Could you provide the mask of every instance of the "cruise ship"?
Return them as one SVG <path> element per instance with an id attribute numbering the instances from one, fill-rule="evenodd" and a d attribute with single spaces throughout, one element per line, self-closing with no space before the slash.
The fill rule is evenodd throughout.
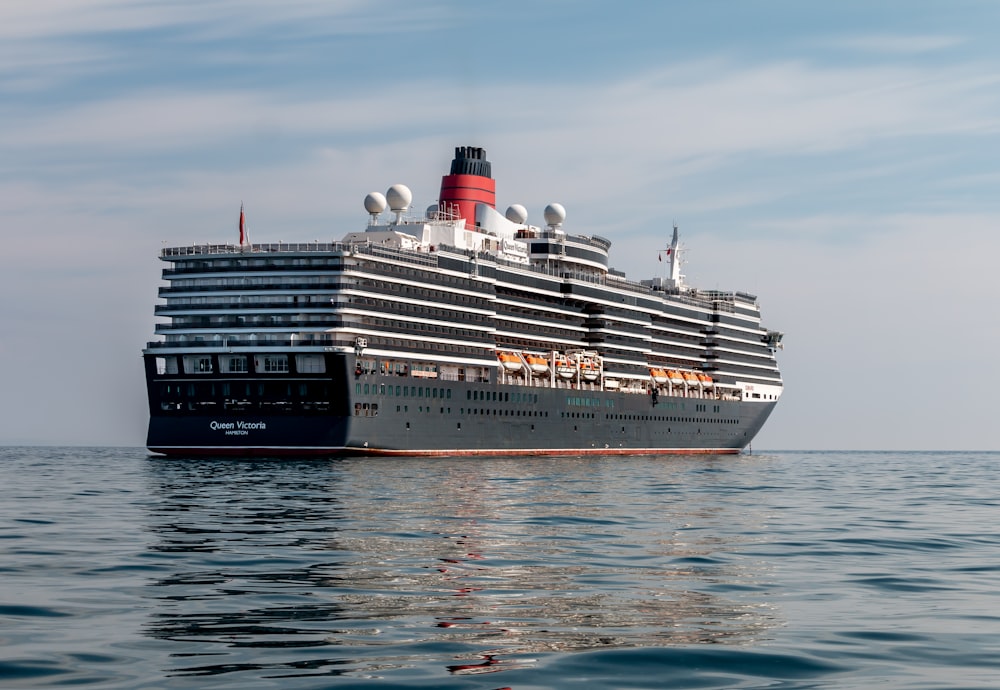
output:
<path id="1" fill-rule="evenodd" d="M 783 388 L 776 357 L 783 334 L 762 326 L 757 298 L 742 291 L 701 290 L 685 284 L 677 226 L 665 229 L 665 246 L 659 252 L 660 277 L 635 282 L 609 265 L 610 240 L 594 235 L 574 234 L 560 203 L 546 206 L 543 226 L 529 223 L 526 208 L 514 203 L 503 214 L 496 209 L 496 184 L 484 148 L 458 147 L 436 202 L 422 213 L 411 211 L 412 192 L 400 183 L 364 198 L 368 224 L 331 242 L 250 242 L 241 207 L 238 242 L 165 247 L 154 340 L 143 349 L 150 418 L 146 447 L 155 454 L 255 456 L 308 455 L 529 455 L 738 453 L 747 447 L 775 407 Z"/>

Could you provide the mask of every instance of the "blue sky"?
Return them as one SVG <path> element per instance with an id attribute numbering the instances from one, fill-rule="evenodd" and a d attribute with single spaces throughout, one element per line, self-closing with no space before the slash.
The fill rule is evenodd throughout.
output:
<path id="1" fill-rule="evenodd" d="M 654 251 L 663 245 L 673 220 L 681 226 L 690 284 L 759 294 L 766 325 L 787 333 L 781 360 L 787 394 L 754 447 L 778 449 L 992 449 L 993 391 L 1000 388 L 993 257 L 1000 254 L 999 139 L 1000 129 L 1000 3 L 966 0 L 811 3 L 795 1 L 595 2 L 559 0 L 505 3 L 360 1 L 8 0 L 0 5 L 0 310 L 0 443 L 142 445 L 147 420 L 139 351 L 152 334 L 162 246 L 234 240 L 239 204 L 245 202 L 254 241 L 337 239 L 364 226 L 363 195 L 401 181 L 413 189 L 415 209 L 433 203 L 455 145 L 483 146 L 493 164 L 500 207 L 522 202 L 538 224 L 545 204 L 556 201 L 567 207 L 567 231 L 611 238 L 614 265 L 636 279 L 657 275 Z"/>

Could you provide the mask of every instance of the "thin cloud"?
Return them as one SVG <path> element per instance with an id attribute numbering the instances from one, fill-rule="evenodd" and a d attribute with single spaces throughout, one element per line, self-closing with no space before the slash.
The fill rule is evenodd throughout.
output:
<path id="1" fill-rule="evenodd" d="M 967 41 L 964 37 L 951 35 L 912 35 L 890 34 L 865 34 L 867 35 L 844 36 L 821 42 L 832 47 L 861 52 L 886 54 L 895 56 L 910 55 L 944 51 L 961 45 Z"/>
<path id="2" fill-rule="evenodd" d="M 860 146 L 884 138 L 958 132 L 992 132 L 1000 125 L 994 92 L 1000 76 L 945 67 L 937 70 L 892 68 L 823 69 L 796 62 L 744 68 L 721 64 L 711 77 L 699 65 L 648 74 L 626 82 L 553 87 L 548 85 L 494 88 L 498 103 L 526 102 L 536 105 L 500 109 L 485 117 L 491 130 L 533 131 L 538 143 L 564 151 L 576 149 L 570 142 L 585 140 L 591 152 L 616 153 L 631 152 L 673 161 L 713 155 L 815 153 Z M 110 99 L 82 103 L 42 119 L 27 109 L 11 121 L 0 136 L 8 148 L 100 146 L 105 152 L 117 146 L 132 151 L 203 147 L 207 141 L 224 142 L 270 130 L 297 136 L 388 132 L 405 125 L 411 132 L 429 131 L 454 119 L 453 100 L 461 95 L 440 82 L 430 80 L 344 96 L 293 94 L 282 92 L 145 90 Z M 545 107 L 546 100 L 562 104 L 557 110 Z M 694 85 L 692 74 L 702 75 Z"/>

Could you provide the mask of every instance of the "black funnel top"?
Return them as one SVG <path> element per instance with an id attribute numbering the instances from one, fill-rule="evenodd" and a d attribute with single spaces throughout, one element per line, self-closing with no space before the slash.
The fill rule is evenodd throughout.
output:
<path id="1" fill-rule="evenodd" d="M 474 175 L 491 178 L 491 164 L 486 158 L 485 149 L 476 147 L 456 147 L 455 152 L 455 157 L 451 164 L 450 174 Z"/>

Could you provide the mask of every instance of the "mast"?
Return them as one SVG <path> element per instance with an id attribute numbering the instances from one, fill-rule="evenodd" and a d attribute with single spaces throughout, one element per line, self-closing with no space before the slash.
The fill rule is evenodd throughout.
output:
<path id="1" fill-rule="evenodd" d="M 667 277 L 666 282 L 670 288 L 682 288 L 684 276 L 680 274 L 680 269 L 681 263 L 680 256 L 679 233 L 676 222 L 673 226 L 673 233 L 671 243 L 664 252 L 667 256 L 668 264 Z"/>

